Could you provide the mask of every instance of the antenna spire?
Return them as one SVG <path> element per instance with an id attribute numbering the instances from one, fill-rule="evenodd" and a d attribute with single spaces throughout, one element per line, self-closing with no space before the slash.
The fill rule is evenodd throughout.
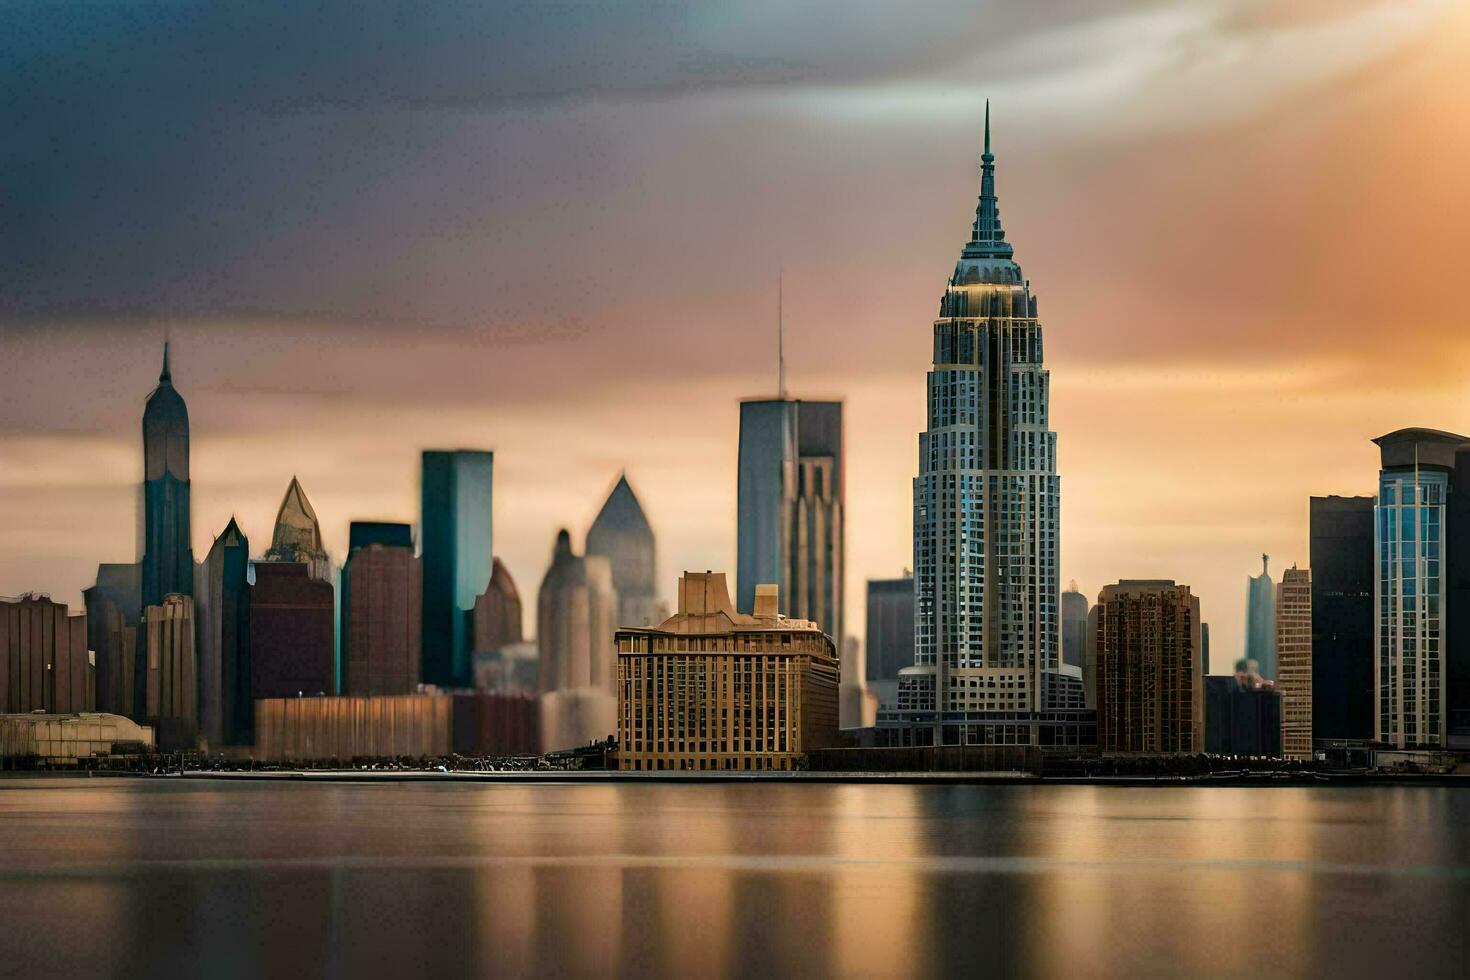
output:
<path id="1" fill-rule="evenodd" d="M 162 368 L 159 378 L 160 382 L 167 382 L 171 381 L 171 376 L 169 352 L 169 342 L 166 338 L 163 348 Z"/>
<path id="2" fill-rule="evenodd" d="M 784 269 L 778 265 L 778 395 L 783 401 L 786 397 L 786 391 L 784 361 Z"/>

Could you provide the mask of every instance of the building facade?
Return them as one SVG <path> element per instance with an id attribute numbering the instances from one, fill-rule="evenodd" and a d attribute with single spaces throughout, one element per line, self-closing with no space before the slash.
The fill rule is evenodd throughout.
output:
<path id="1" fill-rule="evenodd" d="M 493 556 L 493 452 L 454 449 L 450 451 L 425 451 L 422 455 L 421 490 L 421 552 L 423 563 L 422 636 L 422 681 L 444 688 L 465 688 L 473 685 L 472 652 L 473 608 L 477 596 L 484 592 L 491 577 Z"/>
<path id="2" fill-rule="evenodd" d="M 752 399 L 741 402 L 737 491 L 737 607 L 751 609 L 757 583 L 778 584 L 783 615 L 815 621 L 838 642 L 844 634 L 844 578 L 845 460 L 843 448 L 842 402 L 792 400 L 783 396 L 775 399 Z"/>
<path id="3" fill-rule="evenodd" d="M 422 602 L 422 561 L 414 554 L 409 526 L 400 524 L 401 535 L 388 535 L 363 543 L 368 533 L 349 534 L 359 542 L 351 548 L 341 573 L 340 632 L 341 693 L 352 696 L 411 694 L 417 690 L 421 673 Z M 385 545 L 384 540 L 399 542 Z"/>
<path id="4" fill-rule="evenodd" d="M 0 599 L 0 713 L 21 714 L 32 712 L 65 713 L 92 711 L 95 705 L 94 680 L 88 654 L 88 622 L 85 615 L 69 615 L 67 604 L 57 603 L 46 596 L 33 594 L 14 599 Z"/>
<path id="5" fill-rule="evenodd" d="M 1206 730 L 1204 751 L 1217 755 L 1280 758 L 1283 753 L 1283 697 L 1273 684 L 1245 671 L 1243 663 L 1235 676 L 1210 676 L 1205 678 L 1205 708 Z"/>
<path id="6" fill-rule="evenodd" d="M 1275 585 L 1268 572 L 1269 556 L 1262 554 L 1263 565 L 1261 575 L 1248 577 L 1246 620 L 1245 659 L 1254 661 L 1261 676 L 1274 680 L 1278 673 L 1276 642 Z"/>
<path id="7" fill-rule="evenodd" d="M 253 702 L 250 676 L 249 541 L 233 518 L 213 543 L 202 567 L 194 612 L 198 622 L 199 728 L 212 749 L 224 744 L 247 745 L 253 742 Z"/>
<path id="8" fill-rule="evenodd" d="M 1203 661 L 1201 652 L 1200 603 L 1187 586 L 1168 580 L 1124 580 L 1101 590 L 1096 609 L 1091 671 L 1096 702 L 1098 746 L 1105 752 L 1182 754 L 1204 751 Z"/>
<path id="9" fill-rule="evenodd" d="M 1276 687 L 1281 695 L 1282 735 L 1282 752 L 1288 760 L 1308 761 L 1313 758 L 1312 731 L 1313 696 L 1312 679 L 1312 588 L 1310 571 L 1293 566 L 1282 573 L 1275 600 L 1277 669 Z"/>
<path id="10" fill-rule="evenodd" d="M 492 653 L 523 642 L 522 604 L 517 587 L 506 566 L 499 558 L 494 558 L 491 577 L 486 590 L 476 599 L 474 607 L 474 650 L 477 654 Z"/>
<path id="11" fill-rule="evenodd" d="M 194 599 L 189 595 L 172 594 L 165 596 L 162 603 L 144 607 L 144 637 L 141 643 L 146 657 L 146 669 L 143 679 L 145 694 L 143 711 L 156 731 L 159 748 L 168 751 L 195 747 L 198 731 L 198 667 L 196 645 L 196 624 Z"/>
<path id="12" fill-rule="evenodd" d="M 1027 745 L 1048 739 L 1043 674 L 1059 672 L 1058 549 L 1059 499 L 1055 433 L 1049 429 L 1049 383 L 1036 300 L 1006 238 L 999 217 L 987 106 L 980 195 L 971 232 L 944 293 L 933 328 L 932 366 L 928 374 L 928 425 L 919 438 L 919 471 L 914 483 L 915 663 L 900 677 L 899 716 L 880 710 L 878 722 L 913 727 L 913 713 L 928 705 L 939 744 L 974 744 L 1014 738 Z"/>
<path id="13" fill-rule="evenodd" d="M 332 581 L 332 564 L 323 544 L 318 518 L 297 478 L 293 475 L 279 508 L 274 527 L 271 546 L 264 557 L 269 562 L 298 562 L 307 564 L 310 576 L 323 581 Z"/>
<path id="14" fill-rule="evenodd" d="M 910 573 L 900 578 L 883 580 L 868 580 L 866 600 L 866 650 L 865 679 L 869 688 L 877 691 L 881 699 L 891 702 L 895 699 L 900 671 L 914 664 L 914 579 Z"/>
<path id="15" fill-rule="evenodd" d="M 839 665 L 833 640 L 813 621 L 790 619 L 780 614 L 777 586 L 758 586 L 752 615 L 738 613 L 731 604 L 723 573 L 687 573 L 680 579 L 678 612 L 657 627 L 617 630 L 618 754 L 620 770 L 789 770 L 798 766 L 804 752 L 837 744 Z"/>
<path id="16" fill-rule="evenodd" d="M 250 620 L 251 686 L 253 699 L 329 695 L 336 692 L 335 652 L 335 591 L 332 584 L 312 577 L 306 563 L 258 562 L 253 565 L 254 580 L 249 592 Z"/>
<path id="17" fill-rule="evenodd" d="M 667 607 L 658 599 L 655 535 L 637 498 L 624 474 L 619 479 L 587 533 L 585 551 L 588 556 L 600 556 L 607 560 L 611 568 L 613 587 L 618 595 L 617 623 L 621 626 L 652 626 L 667 618 Z"/>
<path id="18" fill-rule="evenodd" d="M 1343 497 L 1329 496 L 1309 498 L 1309 558 L 1312 575 L 1312 645 L 1313 735 L 1314 739 L 1369 740 L 1374 737 L 1377 713 L 1374 696 L 1375 679 L 1374 598 L 1375 587 L 1374 496 Z"/>
<path id="19" fill-rule="evenodd" d="M 94 655 L 95 695 L 97 711 L 128 716 L 133 714 L 137 660 L 136 633 L 141 617 L 141 563 L 105 563 L 98 566 L 95 584 L 83 591 L 88 629 L 87 645 Z"/>
<path id="20" fill-rule="evenodd" d="M 1446 566 L 1454 560 L 1447 552 L 1447 518 L 1457 450 L 1467 442 L 1467 437 L 1431 429 L 1413 428 L 1391 432 L 1374 440 L 1382 452 L 1375 522 L 1375 550 L 1378 568 L 1375 583 L 1375 661 L 1376 740 L 1398 748 L 1444 746 L 1447 734 L 1446 669 L 1447 636 L 1445 611 L 1447 600 Z"/>

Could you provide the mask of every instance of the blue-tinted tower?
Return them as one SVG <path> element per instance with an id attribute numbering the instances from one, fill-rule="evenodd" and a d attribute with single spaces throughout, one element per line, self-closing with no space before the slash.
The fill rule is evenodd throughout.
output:
<path id="1" fill-rule="evenodd" d="M 421 542 L 423 566 L 422 678 L 425 682 L 448 688 L 472 686 L 473 609 L 476 597 L 486 590 L 493 568 L 492 515 L 493 453 L 488 451 L 456 450 L 452 451 L 425 451 L 422 456 L 421 497 Z"/>

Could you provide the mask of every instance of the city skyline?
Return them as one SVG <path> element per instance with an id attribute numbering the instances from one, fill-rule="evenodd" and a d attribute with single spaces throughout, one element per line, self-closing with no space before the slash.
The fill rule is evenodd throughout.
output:
<path id="1" fill-rule="evenodd" d="M 805 397 L 843 397 L 849 439 L 848 597 L 860 603 L 865 579 L 894 577 L 908 564 L 912 434 L 922 428 L 922 340 L 938 277 L 963 232 L 953 202 L 973 195 L 981 104 L 991 91 L 1006 149 L 1008 223 L 1020 229 L 1029 275 L 1046 285 L 1053 428 L 1062 435 L 1062 581 L 1075 577 L 1089 598 L 1117 578 L 1160 575 L 1192 584 L 1223 665 L 1240 649 L 1244 578 L 1261 551 L 1307 565 L 1307 495 L 1373 493 L 1374 436 L 1407 424 L 1466 430 L 1449 248 L 1440 247 L 1466 205 L 1446 184 L 1470 150 L 1459 130 L 1433 127 L 1457 107 L 1463 14 L 1425 5 L 1398 15 L 1372 4 L 1285 22 L 1179 23 L 1147 7 L 1131 16 L 1260 69 L 1231 105 L 1208 101 L 1197 120 L 1123 90 L 1102 93 L 1086 109 L 1050 107 L 1042 95 L 1056 74 L 984 75 L 940 90 L 930 111 L 900 122 L 883 100 L 923 82 L 909 59 L 851 78 L 816 69 L 756 94 L 740 77 L 661 99 L 676 111 L 651 134 L 661 159 L 630 158 L 607 125 L 649 125 L 650 96 L 550 100 L 536 123 L 514 107 L 485 110 L 499 128 L 549 126 L 609 166 L 570 164 L 546 176 L 563 200 L 514 256 L 488 240 L 523 226 L 493 209 L 464 252 L 497 271 L 490 292 L 467 291 L 463 259 L 426 253 L 414 267 L 453 287 L 441 309 L 400 281 L 360 309 L 343 302 L 337 278 L 318 309 L 249 262 L 228 290 L 191 265 L 173 289 L 65 298 L 67 263 L 42 251 L 25 262 L 5 245 L 4 268 L 34 271 L 0 314 L 0 351 L 17 376 L 0 397 L 0 504 L 28 520 L 0 523 L 0 595 L 42 590 L 75 609 L 99 562 L 132 562 L 137 413 L 157 368 L 158 342 L 172 333 L 174 378 L 191 412 L 192 549 L 199 557 L 232 514 L 259 547 L 291 474 L 310 489 L 333 560 L 342 562 L 350 519 L 415 519 L 417 453 L 439 443 L 482 446 L 496 451 L 500 526 L 513 514 L 518 530 L 496 538 L 517 581 L 536 582 L 555 526 L 586 527 L 622 468 L 640 487 L 667 570 L 734 568 L 736 400 L 775 387 L 773 247 L 785 266 L 788 382 Z M 710 200 L 710 219 L 732 235 L 706 262 L 654 248 L 588 270 L 611 301 L 605 320 L 552 300 L 536 266 L 605 238 L 653 193 L 632 163 L 677 178 L 666 193 L 676 207 L 708 189 L 696 174 L 756 124 L 774 124 L 781 141 L 730 161 L 735 189 Z M 1387 325 L 1348 308 L 1351 290 L 1330 289 L 1360 247 L 1349 229 L 1371 227 L 1392 262 L 1420 278 Z M 672 371 L 696 362 L 676 348 L 691 315 L 714 341 L 738 345 L 743 355 L 661 387 L 650 404 L 621 348 Z M 1344 40 L 1291 72 L 1253 43 L 1279 34 Z M 404 159 L 371 178 L 378 206 L 392 213 L 426 193 Z M 1015 32 L 1034 51 L 1106 31 L 1109 19 L 1086 18 Z M 1160 443 L 1175 447 L 1142 494 L 1119 461 Z M 825 283 L 837 276 L 876 282 L 855 309 L 825 312 Z M 308 266 L 327 261 L 323 237 L 343 228 L 330 214 L 297 229 Z M 674 207 L 625 224 L 634 240 L 682 232 Z M 1157 71 L 1197 95 L 1216 62 L 1202 57 Z M 105 265 L 103 281 L 125 264 L 156 285 L 165 267 L 146 252 Z M 1423 364 L 1412 391 L 1378 375 L 1409 357 Z M 872 242 L 862 250 L 806 248 L 805 222 L 830 239 Z M 1234 290 L 1239 244 L 1256 247 L 1252 289 Z M 817 151 L 834 139 L 868 161 L 833 164 Z M 492 184 L 438 172 L 468 200 Z M 1340 82 L 1342 97 L 1313 110 L 1314 85 Z M 1328 211 L 1321 181 L 1362 206 Z M 1269 487 L 1237 477 L 1264 460 L 1273 466 Z M 561 377 L 531 370 L 583 350 Z M 172 197 L 160 219 L 174 228 L 185 205 Z M 858 187 L 872 196 L 868 209 L 841 205 Z M 326 264 L 349 281 L 353 255 Z M 783 160 L 790 186 L 765 183 Z M 1408 329 L 1413 352 L 1386 341 Z M 619 432 L 662 429 L 637 443 Z M 1197 433 L 1196 446 L 1159 437 Z M 323 113 L 352 111 L 325 98 Z M 1151 40 L 1137 58 L 1169 47 Z M 258 306 L 240 291 L 261 286 Z M 1150 417 L 1167 401 L 1174 418 Z M 863 343 L 831 343 L 850 331 Z"/>

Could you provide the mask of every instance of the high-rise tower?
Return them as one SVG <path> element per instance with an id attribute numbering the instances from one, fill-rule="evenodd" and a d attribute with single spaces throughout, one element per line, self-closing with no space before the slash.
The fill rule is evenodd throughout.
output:
<path id="1" fill-rule="evenodd" d="M 456 450 L 422 452 L 421 550 L 422 554 L 422 680 L 448 689 L 472 686 L 473 615 L 476 598 L 486 590 L 493 570 L 492 506 L 493 484 L 493 453 L 488 451 Z"/>
<path id="2" fill-rule="evenodd" d="M 160 605 L 166 594 L 193 595 L 193 562 L 190 535 L 189 419 L 186 404 L 172 384 L 168 345 L 165 341 L 160 381 L 148 399 L 142 421 L 145 469 L 143 489 L 144 531 L 141 606 Z"/>
<path id="3" fill-rule="evenodd" d="M 617 626 L 654 627 L 667 618 L 668 609 L 658 600 L 656 584 L 656 555 L 655 536 L 644 512 L 626 477 L 622 474 L 587 533 L 585 553 L 589 556 L 607 557 L 611 567 L 614 588 L 618 597 Z"/>
<path id="4" fill-rule="evenodd" d="M 324 548 L 318 519 L 297 478 L 293 475 L 278 511 L 271 546 L 265 557 L 267 561 L 307 563 L 311 577 L 324 581 L 331 581 L 331 561 Z"/>
<path id="5" fill-rule="evenodd" d="M 1017 713 L 1043 710 L 1043 674 L 1058 674 L 1058 541 L 1059 479 L 1056 466 L 1056 435 L 1048 428 L 1049 374 L 1043 362 L 1043 339 L 1036 301 L 1004 235 L 998 211 L 987 104 L 980 196 L 971 233 L 945 290 L 933 328 L 933 365 L 928 374 L 928 427 L 919 437 L 919 472 L 914 482 L 915 665 L 901 678 L 900 707 L 923 707 L 945 715 L 944 741 L 1030 742 L 1038 739 L 1034 726 L 1019 725 Z M 964 732 L 947 724 L 965 714 Z M 997 712 L 1007 717 L 1005 725 L 993 724 Z"/>

